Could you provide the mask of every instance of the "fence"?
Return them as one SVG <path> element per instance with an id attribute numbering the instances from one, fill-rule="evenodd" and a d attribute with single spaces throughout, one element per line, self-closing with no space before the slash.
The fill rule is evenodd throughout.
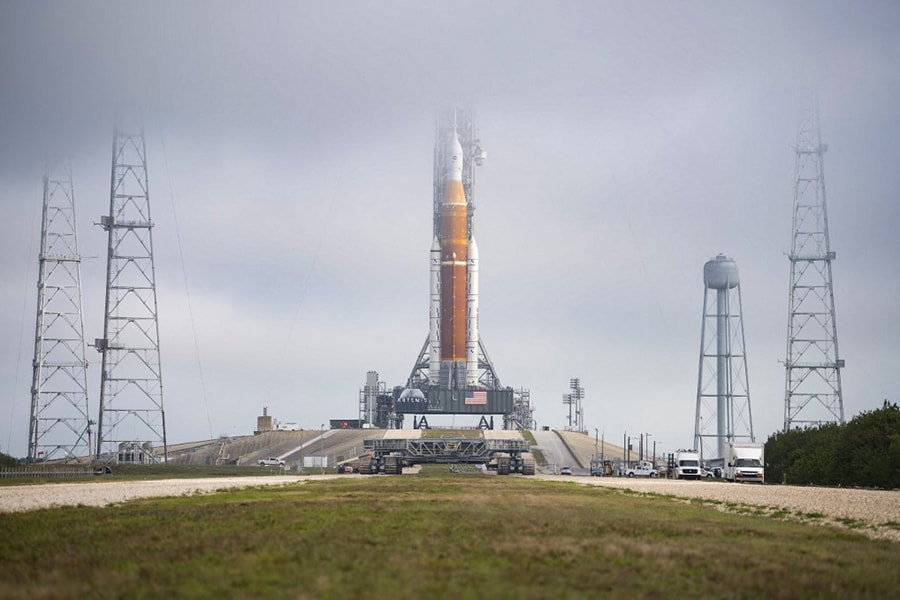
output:
<path id="1" fill-rule="evenodd" d="M 6 468 L 0 468 L 0 479 L 43 479 L 66 478 L 86 478 L 112 472 L 108 467 L 98 467 L 87 465 L 56 465 L 54 466 L 37 467 L 33 466 Z"/>

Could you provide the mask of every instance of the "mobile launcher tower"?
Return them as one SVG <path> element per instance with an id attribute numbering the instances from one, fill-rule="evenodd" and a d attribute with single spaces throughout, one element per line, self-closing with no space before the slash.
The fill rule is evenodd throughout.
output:
<path id="1" fill-rule="evenodd" d="M 404 388 L 395 388 L 392 424 L 402 424 L 403 414 L 421 415 L 421 419 L 414 418 L 414 427 L 427 427 L 427 416 L 442 414 L 468 414 L 481 416 L 480 427 L 493 429 L 493 415 L 502 415 L 504 429 L 533 428 L 529 391 L 502 386 L 479 333 L 478 307 L 479 297 L 479 257 L 474 225 L 475 201 L 474 166 L 481 166 L 487 155 L 480 143 L 474 112 L 470 109 L 452 108 L 439 113 L 436 120 L 434 160 L 433 211 L 433 242 L 430 252 L 429 332 Z"/>

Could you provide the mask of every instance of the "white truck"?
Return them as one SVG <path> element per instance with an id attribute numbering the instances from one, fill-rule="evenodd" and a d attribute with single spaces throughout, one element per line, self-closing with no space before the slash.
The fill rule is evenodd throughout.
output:
<path id="1" fill-rule="evenodd" d="M 636 466 L 627 469 L 625 473 L 627 477 L 649 477 L 654 478 L 658 476 L 658 471 L 653 465 L 653 464 L 647 461 L 639 461 Z"/>
<path id="2" fill-rule="evenodd" d="M 764 445 L 757 443 L 748 443 L 728 442 L 726 446 L 726 451 L 724 471 L 724 477 L 727 481 L 738 482 L 747 482 L 764 483 Z"/>
<path id="3" fill-rule="evenodd" d="M 700 454 L 695 450 L 679 450 L 676 455 L 675 474 L 675 479 L 695 479 L 699 480 L 703 474 L 701 467 Z"/>

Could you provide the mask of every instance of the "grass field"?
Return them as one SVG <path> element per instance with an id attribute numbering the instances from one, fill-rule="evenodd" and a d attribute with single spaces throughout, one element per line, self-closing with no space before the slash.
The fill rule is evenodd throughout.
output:
<path id="1" fill-rule="evenodd" d="M 258 488 L 210 495 L 133 502 L 101 509 L 79 507 L 0 515 L 0 598 L 182 598 L 187 597 L 344 598 L 829 598 L 894 598 L 900 586 L 900 545 L 826 527 L 792 523 L 766 517 L 727 514 L 705 507 L 608 489 L 514 477 L 450 474 L 448 469 L 429 469 L 417 476 L 348 478 L 271 488 Z"/>

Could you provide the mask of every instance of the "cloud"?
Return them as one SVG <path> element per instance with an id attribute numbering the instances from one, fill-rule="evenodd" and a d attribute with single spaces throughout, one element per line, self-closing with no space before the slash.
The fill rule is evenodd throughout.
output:
<path id="1" fill-rule="evenodd" d="M 354 417 L 366 370 L 375 369 L 392 385 L 404 383 L 427 332 L 428 255 L 431 239 L 433 114 L 436 108 L 456 101 L 476 107 L 489 160 L 477 172 L 477 232 L 481 258 L 481 331 L 504 384 L 530 387 L 539 423 L 561 427 L 569 377 L 583 378 L 588 423 L 614 439 L 626 429 L 650 431 L 666 451 L 691 444 L 705 261 L 721 251 L 735 258 L 741 270 L 752 402 L 758 437 L 780 428 L 783 413 L 784 357 L 795 134 L 804 87 L 817 86 L 821 104 L 832 243 L 838 253 L 834 278 L 848 415 L 877 405 L 897 386 L 895 349 L 900 339 L 891 311 L 898 298 L 896 171 L 900 44 L 894 34 L 900 19 L 896 4 L 762 3 L 749 8 L 717 4 L 513 3 L 341 3 L 330 5 L 130 2 L 13 4 L 0 9 L 0 192 L 4 307 L 0 415 L 11 416 L 0 445 L 25 454 L 41 176 L 46 153 L 71 156 L 83 263 L 86 338 L 101 332 L 106 239 L 92 223 L 108 210 L 112 112 L 140 106 L 148 146 L 164 367 L 172 441 L 251 430 L 263 404 L 280 418 L 315 427 L 329 417 Z M 98 389 L 98 365 L 91 365 L 92 389 Z"/>

